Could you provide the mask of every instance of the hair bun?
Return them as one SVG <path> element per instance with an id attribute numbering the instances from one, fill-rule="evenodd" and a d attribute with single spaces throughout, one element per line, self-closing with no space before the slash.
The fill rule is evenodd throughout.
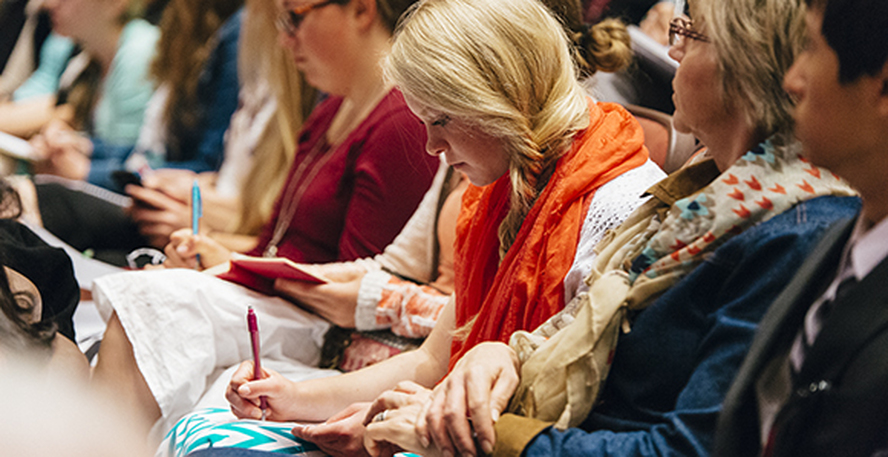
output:
<path id="1" fill-rule="evenodd" d="M 575 49 L 577 62 L 583 75 L 590 75 L 598 71 L 615 72 L 624 69 L 631 63 L 633 55 L 629 33 L 624 23 L 615 19 L 606 19 L 594 25 L 583 24 L 580 30 L 573 34 L 572 39 Z"/>

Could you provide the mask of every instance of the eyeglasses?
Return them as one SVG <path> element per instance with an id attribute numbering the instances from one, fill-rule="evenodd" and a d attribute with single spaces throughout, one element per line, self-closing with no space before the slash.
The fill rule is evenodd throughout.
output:
<path id="1" fill-rule="evenodd" d="M 279 14 L 275 21 L 275 25 L 279 31 L 292 35 L 296 33 L 303 20 L 308 13 L 316 9 L 338 2 L 340 0 L 324 0 L 319 2 L 296 7 L 291 10 L 287 10 Z"/>
<path id="2" fill-rule="evenodd" d="M 668 41 L 670 46 L 676 46 L 682 44 L 685 37 L 689 39 L 705 42 L 709 42 L 709 38 L 693 29 L 693 22 L 692 20 L 680 17 L 675 17 L 670 23 Z"/>

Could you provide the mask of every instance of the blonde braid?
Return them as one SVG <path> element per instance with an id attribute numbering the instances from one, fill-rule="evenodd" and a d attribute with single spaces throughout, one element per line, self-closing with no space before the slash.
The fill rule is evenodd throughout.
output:
<path id="1" fill-rule="evenodd" d="M 541 189 L 537 189 L 540 175 L 542 174 L 544 154 L 528 140 L 521 148 L 512 155 L 511 160 L 509 174 L 512 189 L 510 201 L 510 208 L 498 230 L 500 242 L 500 259 L 502 259 L 513 243 L 527 214 L 539 195 Z"/>
<path id="2" fill-rule="evenodd" d="M 539 104 L 541 108 L 532 118 L 518 117 L 513 121 L 522 131 L 515 135 L 509 137 L 510 163 L 510 180 L 512 187 L 511 206 L 498 231 L 500 242 L 500 258 L 502 259 L 513 243 L 526 216 L 547 184 L 548 174 L 552 172 L 558 159 L 568 151 L 577 132 L 586 127 L 588 123 L 588 113 L 585 97 L 565 97 L 564 94 L 572 92 L 574 86 L 572 81 L 561 81 L 562 88 L 557 81 L 544 101 Z"/>

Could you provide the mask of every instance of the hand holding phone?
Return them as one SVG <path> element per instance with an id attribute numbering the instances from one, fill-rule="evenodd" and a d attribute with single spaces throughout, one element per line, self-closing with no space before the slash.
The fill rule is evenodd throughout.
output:
<path id="1" fill-rule="evenodd" d="M 139 186 L 142 186 L 142 182 L 141 177 L 139 174 L 124 170 L 118 170 L 113 172 L 112 173 L 112 178 L 117 185 L 118 185 L 120 189 L 124 189 L 127 185 L 131 184 Z"/>

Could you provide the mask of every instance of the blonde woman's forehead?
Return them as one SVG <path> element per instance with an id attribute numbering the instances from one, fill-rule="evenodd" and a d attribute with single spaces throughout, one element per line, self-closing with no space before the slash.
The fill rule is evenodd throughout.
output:
<path id="1" fill-rule="evenodd" d="M 433 108 L 424 102 L 414 97 L 407 94 L 404 94 L 405 101 L 409 109 L 418 117 L 422 119 L 430 119 L 438 117 L 444 113 L 441 111 Z"/>

